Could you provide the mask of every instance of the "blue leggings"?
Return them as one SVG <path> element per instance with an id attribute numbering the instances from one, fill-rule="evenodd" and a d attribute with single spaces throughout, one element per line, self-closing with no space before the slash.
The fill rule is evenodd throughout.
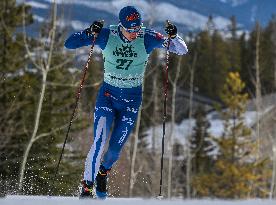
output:
<path id="1" fill-rule="evenodd" d="M 104 82 L 101 87 L 98 93 L 94 114 L 94 141 L 88 154 L 85 163 L 84 180 L 86 180 L 94 182 L 101 163 L 106 169 L 110 169 L 118 159 L 123 146 L 127 140 L 135 124 L 142 98 L 142 86 L 131 88 L 120 88 L 112 86 Z M 102 157 L 105 145 L 111 131 L 113 122 L 114 122 L 113 130 L 110 137 L 108 148 L 102 159 Z"/>

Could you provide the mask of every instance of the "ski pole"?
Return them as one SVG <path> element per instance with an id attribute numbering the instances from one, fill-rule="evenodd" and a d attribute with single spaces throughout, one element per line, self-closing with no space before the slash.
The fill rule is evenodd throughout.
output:
<path id="1" fill-rule="evenodd" d="M 55 170 L 55 174 L 53 178 L 52 179 L 52 186 L 50 190 L 49 196 L 51 196 L 53 191 L 55 179 L 56 179 L 60 164 L 60 162 L 61 162 L 65 147 L 69 134 L 73 120 L 75 116 L 76 109 L 77 109 L 80 96 L 83 86 L 87 72 L 88 68 L 91 58 L 95 44 L 96 39 L 97 37 L 97 33 L 94 33 L 94 37 L 92 43 L 89 54 L 88 59 L 84 68 L 83 71 L 82 79 L 81 79 L 79 87 L 78 86 L 76 97 L 74 109 L 71 116 L 65 139 L 63 145 L 58 162 Z"/>
<path id="2" fill-rule="evenodd" d="M 163 128 L 162 145 L 161 163 L 161 168 L 160 185 L 159 196 L 157 197 L 161 198 L 163 197 L 162 194 L 163 176 L 163 168 L 164 150 L 164 143 L 166 123 L 167 113 L 166 108 L 168 85 L 168 75 L 169 57 L 169 48 L 171 40 L 170 34 L 168 37 L 168 40 L 166 48 L 166 65 L 164 75 L 163 87 L 164 91 L 164 96 L 163 113 Z M 170 24 L 169 23 L 168 19 L 166 22 L 166 25 Z"/>

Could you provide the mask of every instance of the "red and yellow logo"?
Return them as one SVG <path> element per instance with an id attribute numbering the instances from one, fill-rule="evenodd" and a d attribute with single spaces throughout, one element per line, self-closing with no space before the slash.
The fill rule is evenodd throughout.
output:
<path id="1" fill-rule="evenodd" d="M 138 13 L 134 13 L 126 17 L 126 20 L 129 21 L 133 21 L 138 19 L 139 18 L 139 14 Z"/>

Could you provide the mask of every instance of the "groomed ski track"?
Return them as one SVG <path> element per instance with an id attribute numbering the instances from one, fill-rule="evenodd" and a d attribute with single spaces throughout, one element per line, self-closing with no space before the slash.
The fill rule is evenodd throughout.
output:
<path id="1" fill-rule="evenodd" d="M 236 200 L 194 200 L 183 200 L 179 199 L 171 200 L 148 199 L 136 198 L 109 198 L 105 200 L 101 200 L 91 199 L 80 200 L 76 197 L 60 197 L 38 196 L 25 196 L 13 195 L 9 195 L 3 198 L 0 198 L 0 205 L 17 205 L 15 204 L 22 205 L 101 205 L 105 204 L 109 205 L 276 205 L 276 200 L 264 200 L 260 199 L 240 200 L 242 201 Z"/>

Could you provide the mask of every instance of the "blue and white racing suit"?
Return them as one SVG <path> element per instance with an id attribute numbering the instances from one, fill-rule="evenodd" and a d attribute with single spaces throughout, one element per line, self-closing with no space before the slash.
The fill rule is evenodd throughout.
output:
<path id="1" fill-rule="evenodd" d="M 88 154 L 85 165 L 84 180 L 94 182 L 101 163 L 106 170 L 110 169 L 118 159 L 121 151 L 131 132 L 135 124 L 137 116 L 142 99 L 142 85 L 144 77 L 144 72 L 147 62 L 148 55 L 156 48 L 166 48 L 167 39 L 163 35 L 150 29 L 143 28 L 136 39 L 130 42 L 122 35 L 120 26 L 116 25 L 108 28 L 103 28 L 97 38 L 95 44 L 99 46 L 103 52 L 105 70 L 103 83 L 98 93 L 94 114 L 94 141 Z M 92 45 L 93 35 L 88 35 L 83 31 L 72 35 L 65 41 L 65 48 L 74 49 L 84 46 Z M 171 40 L 169 51 L 181 55 L 188 53 L 186 44 L 181 37 L 177 35 L 177 37 Z M 113 130 L 110 137 L 108 149 L 103 156 L 103 151 L 113 123 L 114 123 Z"/>

